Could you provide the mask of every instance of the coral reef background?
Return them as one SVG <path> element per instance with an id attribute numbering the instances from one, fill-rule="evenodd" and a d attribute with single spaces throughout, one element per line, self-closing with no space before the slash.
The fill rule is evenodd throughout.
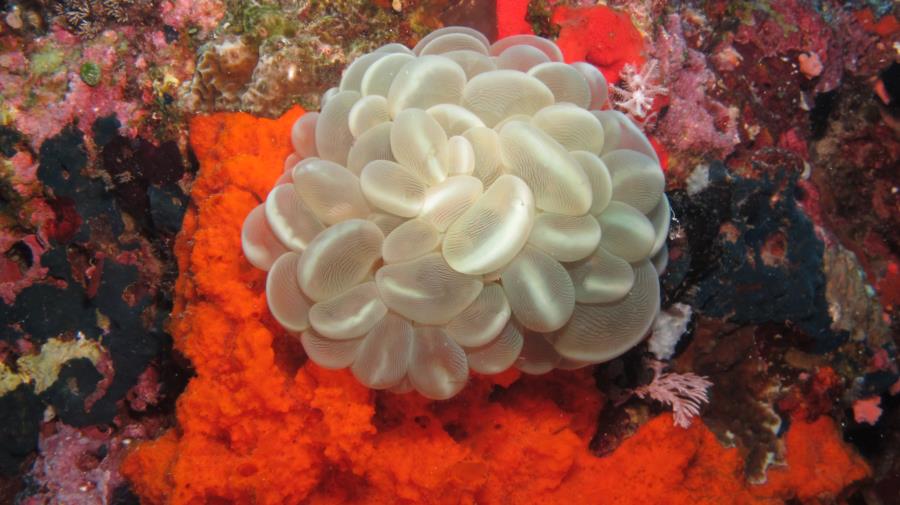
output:
<path id="1" fill-rule="evenodd" d="M 897 364 L 900 318 L 900 115 L 900 23 L 895 3 L 875 1 L 712 2 L 499 0 L 205 0 L 113 1 L 11 0 L 0 3 L 0 427 L 0 503 L 282 503 L 286 502 L 669 503 L 896 503 L 900 492 L 900 383 Z M 662 318 L 650 343 L 598 368 L 540 376 L 474 377 L 461 396 L 448 402 L 368 392 L 343 373 L 323 371 L 305 360 L 301 348 L 266 315 L 261 276 L 239 256 L 239 223 L 283 169 L 291 122 L 337 79 L 352 58 L 388 41 L 412 44 L 434 28 L 454 24 L 473 26 L 492 39 L 525 32 L 555 38 L 569 61 L 587 60 L 605 72 L 616 108 L 631 115 L 651 137 L 666 169 L 674 215 Z M 634 393 L 654 379 L 648 358 L 665 360 L 672 372 L 701 374 L 711 380 L 710 401 L 688 429 L 675 427 L 664 405 Z"/>

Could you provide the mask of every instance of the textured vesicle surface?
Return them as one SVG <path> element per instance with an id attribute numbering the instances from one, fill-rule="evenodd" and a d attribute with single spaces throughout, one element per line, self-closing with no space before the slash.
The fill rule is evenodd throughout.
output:
<path id="1" fill-rule="evenodd" d="M 448 335 L 456 341 L 460 346 L 475 347 L 486 345 L 496 338 L 509 320 L 511 312 L 506 296 L 501 286 L 496 283 L 490 283 L 485 285 L 478 297 L 465 309 L 458 315 L 448 322 L 445 329 Z"/>
<path id="2" fill-rule="evenodd" d="M 485 274 L 496 270 L 507 264 L 519 251 L 528 239 L 534 220 L 534 200 L 528 185 L 519 178 L 511 175 L 504 175 L 497 179 L 491 187 L 461 216 L 449 228 L 443 242 L 443 254 L 454 269 L 461 272 L 472 274 Z"/>
<path id="3" fill-rule="evenodd" d="M 289 250 L 281 243 L 272 230 L 266 219 L 264 205 L 258 205 L 246 217 L 242 226 L 241 238 L 243 254 L 252 265 L 259 269 L 268 271 L 276 260 Z"/>
<path id="4" fill-rule="evenodd" d="M 429 108 L 426 112 L 439 123 L 444 130 L 448 137 L 462 134 L 472 128 L 480 126 L 484 127 L 484 123 L 473 113 L 467 109 L 458 105 L 452 104 L 440 104 Z"/>
<path id="5" fill-rule="evenodd" d="M 503 328 L 497 338 L 482 346 L 468 349 L 469 368 L 476 372 L 484 374 L 495 374 L 506 370 L 518 359 L 523 346 L 523 338 L 521 332 L 516 324 L 508 323 Z"/>
<path id="6" fill-rule="evenodd" d="M 576 301 L 580 303 L 610 303 L 622 299 L 631 289 L 634 282 L 634 272 L 630 264 L 625 260 L 608 252 L 602 247 L 598 247 L 591 256 L 570 266 L 568 270 L 574 284 Z"/>
<path id="7" fill-rule="evenodd" d="M 567 151 L 574 151 L 579 150 L 594 153 L 601 153 L 604 142 L 604 135 L 602 125 L 594 115 L 583 109 L 565 104 L 558 104 L 544 108 L 537 112 L 531 120 L 532 125 L 536 126 L 562 145 Z"/>
<path id="8" fill-rule="evenodd" d="M 413 327 L 408 321 L 396 315 L 389 313 L 371 330 L 362 341 L 356 358 L 350 369 L 360 382 L 373 389 L 384 389 L 392 387 L 400 383 L 406 375 L 410 360 L 414 335 Z"/>
<path id="9" fill-rule="evenodd" d="M 370 211 L 361 190 L 358 177 L 343 166 L 330 161 L 312 158 L 299 163 L 293 170 L 293 182 L 295 191 L 306 205 L 322 223 L 332 225 L 349 219 L 366 217 Z"/>
<path id="10" fill-rule="evenodd" d="M 615 201 L 611 201 L 606 211 L 597 218 L 602 230 L 600 245 L 610 252 L 630 262 L 636 262 L 649 256 L 656 239 L 656 235 L 653 226 L 647 217 L 629 205 Z"/>
<path id="11" fill-rule="evenodd" d="M 586 361 L 602 361 L 617 356 L 638 343 L 647 332 L 659 307 L 659 285 L 656 269 L 646 260 L 634 267 L 635 278 L 633 287 L 620 303 L 607 305 L 576 304 L 573 315 L 568 324 L 552 335 L 556 349 L 562 355 L 570 359 Z"/>
<path id="12" fill-rule="evenodd" d="M 391 86 L 396 76 L 405 65 L 415 59 L 413 55 L 401 53 L 389 54 L 372 64 L 365 73 L 361 82 L 361 92 L 363 96 L 375 95 L 387 97 Z"/>
<path id="13" fill-rule="evenodd" d="M 367 282 L 358 285 L 326 301 L 320 302 L 312 306 L 309 312 L 309 323 L 317 333 L 328 338 L 339 340 L 354 339 L 365 334 L 387 314 L 387 308 L 381 300 L 374 282 Z"/>
<path id="14" fill-rule="evenodd" d="M 589 212 L 595 216 L 599 216 L 606 208 L 612 198 L 612 180 L 607 167 L 599 157 L 592 153 L 584 151 L 572 151 L 572 155 L 586 174 L 590 183 L 592 194 L 592 204 Z"/>
<path id="15" fill-rule="evenodd" d="M 395 263 L 409 261 L 425 255 L 436 250 L 442 241 L 438 230 L 430 223 L 421 219 L 411 219 L 394 228 L 387 236 L 383 244 L 382 257 L 386 263 Z"/>
<path id="16" fill-rule="evenodd" d="M 585 258 L 597 249 L 601 236 L 601 229 L 595 218 L 588 214 L 576 216 L 548 213 L 542 213 L 537 216 L 528 242 L 558 261 L 565 262 L 572 262 Z"/>
<path id="17" fill-rule="evenodd" d="M 371 162 L 377 160 L 395 161 L 390 142 L 390 135 L 392 128 L 392 122 L 383 122 L 372 127 L 363 133 L 356 141 L 348 154 L 347 168 L 355 175 L 360 175 L 364 167 Z"/>
<path id="18" fill-rule="evenodd" d="M 510 115 L 519 114 L 532 114 L 544 107 L 552 104 L 554 100 L 552 92 L 540 81 L 523 73 L 511 70 L 497 70 L 479 74 L 470 80 L 466 85 L 462 94 L 462 105 L 476 114 L 487 126 L 492 127 Z"/>
<path id="19" fill-rule="evenodd" d="M 453 51 L 467 50 L 487 55 L 489 50 L 484 43 L 477 39 L 469 35 L 462 33 L 453 33 L 439 36 L 425 44 L 418 53 L 419 55 L 442 54 Z"/>
<path id="20" fill-rule="evenodd" d="M 485 187 L 489 187 L 502 173 L 502 169 L 500 165 L 499 146 L 499 136 L 494 129 L 483 127 L 474 127 L 465 131 L 463 135 L 470 143 L 473 149 L 474 160 L 473 175 L 481 180 Z"/>
<path id="21" fill-rule="evenodd" d="M 352 107 L 360 98 L 360 93 L 353 91 L 341 91 L 327 101 L 319 116 L 315 126 L 316 146 L 319 157 L 342 165 L 346 164 L 347 156 L 353 140 L 353 136 L 350 130 L 348 118 Z"/>
<path id="22" fill-rule="evenodd" d="M 403 217 L 414 217 L 418 215 L 424 203 L 427 186 L 422 179 L 395 162 L 383 160 L 376 160 L 369 163 L 363 168 L 360 179 L 363 193 L 370 204 L 387 212 Z"/>
<path id="23" fill-rule="evenodd" d="M 362 56 L 353 61 L 344 71 L 342 77 L 339 87 L 340 91 L 351 91 L 360 92 L 362 79 L 369 68 L 377 61 L 385 56 L 385 53 L 374 52 Z"/>
<path id="24" fill-rule="evenodd" d="M 336 340 L 323 337 L 310 330 L 303 332 L 301 336 L 301 343 L 308 357 L 322 367 L 330 369 L 342 369 L 351 365 L 357 357 L 359 349 L 363 339 L 343 340 Z"/>
<path id="25" fill-rule="evenodd" d="M 406 109 L 396 116 L 391 131 L 390 139 L 391 147 L 395 159 L 424 180 L 430 183 L 442 182 L 447 177 L 447 136 L 440 124 L 423 110 L 419 109 Z"/>
<path id="26" fill-rule="evenodd" d="M 454 222 L 482 196 L 483 184 L 478 178 L 462 175 L 450 177 L 426 190 L 422 210 L 419 217 L 435 226 L 440 232 L 444 232 Z"/>
<path id="27" fill-rule="evenodd" d="M 492 56 L 497 56 L 509 48 L 516 46 L 533 47 L 539 50 L 545 54 L 549 61 L 562 62 L 563 58 L 562 52 L 556 44 L 549 40 L 532 35 L 523 34 L 510 36 L 497 41 L 489 47 L 489 52 Z"/>
<path id="28" fill-rule="evenodd" d="M 605 154 L 602 158 L 607 167 L 611 167 L 610 172 L 612 180 L 612 199 L 627 204 L 646 214 L 650 212 L 659 202 L 663 194 L 665 183 L 663 175 L 656 161 L 636 151 L 625 149 L 620 149 Z"/>
<path id="29" fill-rule="evenodd" d="M 327 300 L 351 288 L 367 276 L 375 262 L 380 258 L 383 239 L 382 231 L 372 222 L 359 219 L 353 219 L 336 224 L 320 234 L 301 255 L 297 265 L 297 277 L 304 294 L 317 301 Z"/>
<path id="30" fill-rule="evenodd" d="M 311 157 L 317 157 L 318 153 L 316 147 L 316 138 L 315 131 L 319 113 L 315 112 L 311 112 L 304 115 L 296 121 L 291 130 L 291 142 L 297 156 L 301 159 Z"/>
<path id="31" fill-rule="evenodd" d="M 538 79 L 550 89 L 556 102 L 567 102 L 577 106 L 580 111 L 585 109 L 591 104 L 591 88 L 581 72 L 572 66 L 559 62 L 547 62 L 534 66 L 528 70 L 528 74 Z"/>
<path id="32" fill-rule="evenodd" d="M 580 215 L 588 212 L 592 203 L 591 187 L 584 171 L 566 149 L 547 134 L 532 125 L 522 122 L 514 121 L 505 125 L 500 132 L 501 159 L 504 166 L 510 173 L 523 179 L 534 193 L 536 207 L 545 211 L 571 215 Z"/>
<path id="33" fill-rule="evenodd" d="M 281 255 L 274 263 L 268 273 L 266 281 L 266 296 L 269 310 L 279 323 L 287 330 L 293 332 L 301 332 L 309 327 L 308 314 L 311 303 L 302 291 L 297 281 L 296 272 L 300 258 L 299 254 L 292 252 Z"/>
<path id="34" fill-rule="evenodd" d="M 410 320 L 424 324 L 441 324 L 445 323 L 460 313 L 477 298 L 483 287 L 482 281 L 477 277 L 463 274 L 451 268 L 439 253 L 433 253 L 408 262 L 385 265 L 376 273 L 376 282 L 382 298 L 388 307 Z"/>
<path id="35" fill-rule="evenodd" d="M 538 49 L 530 46 L 513 46 L 508 48 L 498 55 L 495 59 L 496 64 L 499 69 L 509 70 L 513 70 L 521 72 L 527 72 L 534 67 L 551 62 L 548 56 Z"/>
<path id="36" fill-rule="evenodd" d="M 273 232 L 282 244 L 295 251 L 302 251 L 324 228 L 323 226 L 312 212 L 304 203 L 291 184 L 282 184 L 275 187 L 270 193 L 265 203 L 266 218 Z"/>
<path id="37" fill-rule="evenodd" d="M 552 344 L 547 340 L 543 334 L 527 331 L 523 331 L 523 344 L 516 365 L 519 369 L 526 373 L 538 375 L 546 373 L 557 367 L 561 360 L 561 357 Z"/>
<path id="38" fill-rule="evenodd" d="M 545 253 L 531 246 L 526 246 L 501 274 L 501 281 L 512 311 L 518 321 L 528 329 L 539 332 L 549 332 L 561 328 L 569 319 L 575 306 L 575 293 L 571 278 L 562 265 Z"/>
<path id="39" fill-rule="evenodd" d="M 388 93 L 388 103 L 391 116 L 396 118 L 404 109 L 413 108 L 426 109 L 434 105 L 445 103 L 458 104 L 466 81 L 466 75 L 462 68 L 454 61 L 443 56 L 425 55 L 409 62 L 400 69 L 391 86 Z"/>
<path id="40" fill-rule="evenodd" d="M 413 387 L 427 397 L 433 399 L 446 399 L 451 397 L 461 390 L 465 384 L 468 377 L 468 365 L 466 355 L 462 348 L 446 335 L 444 331 L 437 327 L 424 326 L 416 328 L 412 354 L 409 369 L 409 379 Z"/>
<path id="41" fill-rule="evenodd" d="M 358 139 L 365 131 L 374 126 L 391 120 L 388 112 L 386 99 L 378 95 L 369 95 L 363 97 L 352 106 L 348 115 L 348 126 L 352 135 Z"/>

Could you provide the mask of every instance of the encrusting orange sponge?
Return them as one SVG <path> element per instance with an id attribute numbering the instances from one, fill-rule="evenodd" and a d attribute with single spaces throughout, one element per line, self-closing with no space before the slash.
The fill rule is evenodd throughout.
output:
<path id="1" fill-rule="evenodd" d="M 831 497 L 868 474 L 868 467 L 841 440 L 832 420 L 824 417 L 810 424 L 796 419 L 787 435 L 788 468 L 769 471 L 769 484 L 754 487 L 745 482 L 739 451 L 723 448 L 700 421 L 687 430 L 673 426 L 670 414 L 652 419 L 608 457 L 598 458 L 587 449 L 604 401 L 588 370 L 522 377 L 516 372 L 470 379 L 470 384 L 451 401 L 433 402 L 414 394 L 375 393 L 361 386 L 348 371 L 327 371 L 305 359 L 268 313 L 263 293 L 265 273 L 252 267 L 241 255 L 241 223 L 283 171 L 283 160 L 290 152 L 290 128 L 302 111 L 295 108 L 277 120 L 258 119 L 245 114 L 221 114 L 195 118 L 191 124 L 191 144 L 202 165 L 176 248 L 180 272 L 171 327 L 177 348 L 191 360 L 197 372 L 177 404 L 177 426 L 156 440 L 138 445 L 121 468 L 145 503 L 202 504 L 474 503 L 485 504 L 552 503 L 666 503 L 670 504 L 775 503 L 794 497 L 804 501 Z"/>

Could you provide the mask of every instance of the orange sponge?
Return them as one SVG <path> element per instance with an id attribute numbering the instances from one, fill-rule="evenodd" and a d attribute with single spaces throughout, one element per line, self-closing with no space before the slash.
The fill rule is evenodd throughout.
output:
<path id="1" fill-rule="evenodd" d="M 789 468 L 770 471 L 770 483 L 760 487 L 747 486 L 742 475 L 742 458 L 735 449 L 724 449 L 699 421 L 686 431 L 673 426 L 671 415 L 654 418 L 608 457 L 598 459 L 587 450 L 603 400 L 589 371 L 557 372 L 541 377 L 520 376 L 516 371 L 493 377 L 473 377 L 464 391 L 448 402 L 431 402 L 415 394 L 396 395 L 365 390 L 347 371 L 328 371 L 287 352 L 286 337 L 268 314 L 264 298 L 264 274 L 242 258 L 240 236 L 243 218 L 263 197 L 281 173 L 284 159 L 291 150 L 289 128 L 302 111 L 294 108 L 279 120 L 258 119 L 244 114 L 221 114 L 193 119 L 190 142 L 202 166 L 176 247 L 180 271 L 171 328 L 177 346 L 193 363 L 197 373 L 177 403 L 177 426 L 157 440 L 138 445 L 121 468 L 145 503 L 204 504 L 472 503 L 487 504 L 548 503 L 701 503 L 777 503 L 795 496 L 803 500 L 832 496 L 868 473 L 866 465 L 845 446 L 831 420 L 824 418 L 812 424 L 796 421 L 787 435 Z"/>

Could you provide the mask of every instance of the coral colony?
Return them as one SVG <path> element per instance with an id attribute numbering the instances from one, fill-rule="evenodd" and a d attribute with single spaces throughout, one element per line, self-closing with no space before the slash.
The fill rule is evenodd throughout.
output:
<path id="1" fill-rule="evenodd" d="M 657 71 L 657 60 L 650 60 L 639 72 L 633 64 L 629 63 L 624 66 L 620 75 L 623 82 L 623 87 L 613 85 L 611 86 L 616 96 L 616 106 L 620 109 L 625 111 L 636 120 L 646 120 L 653 107 L 654 100 L 657 96 L 666 94 L 667 90 L 656 83 L 658 78 Z"/>
<path id="2" fill-rule="evenodd" d="M 643 340 L 661 305 L 658 275 L 665 268 L 670 211 L 658 158 L 645 136 L 622 113 L 601 109 L 608 99 L 604 75 L 587 63 L 564 64 L 561 51 L 549 40 L 530 35 L 512 36 L 490 44 L 478 31 L 450 26 L 427 35 L 412 51 L 394 43 L 358 58 L 345 70 L 339 87 L 326 91 L 321 113 L 308 113 L 298 120 L 291 133 L 295 152 L 286 161 L 286 172 L 262 204 L 251 212 L 243 226 L 243 249 L 250 263 L 268 271 L 266 290 L 270 311 L 286 330 L 299 334 L 308 357 L 325 368 L 349 368 L 366 387 L 403 392 L 415 389 L 428 398 L 445 399 L 461 391 L 471 370 L 483 374 L 499 373 L 514 365 L 525 373 L 542 374 L 556 368 L 572 369 L 613 359 Z"/>

